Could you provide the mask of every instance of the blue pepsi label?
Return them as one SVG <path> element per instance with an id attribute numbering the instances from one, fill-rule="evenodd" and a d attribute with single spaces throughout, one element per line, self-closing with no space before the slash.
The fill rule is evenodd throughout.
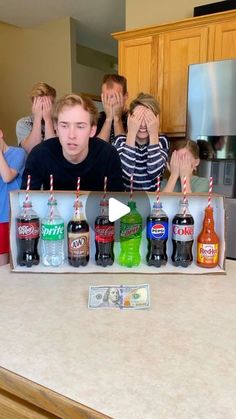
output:
<path id="1" fill-rule="evenodd" d="M 164 240 L 168 239 L 168 222 L 164 221 L 153 221 L 153 220 L 147 222 L 147 239 L 153 240 L 158 239 Z"/>

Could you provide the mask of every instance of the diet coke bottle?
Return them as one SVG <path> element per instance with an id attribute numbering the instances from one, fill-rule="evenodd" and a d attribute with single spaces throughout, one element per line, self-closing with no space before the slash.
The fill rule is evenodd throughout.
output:
<path id="1" fill-rule="evenodd" d="M 32 267 L 32 265 L 39 265 L 39 256 L 37 246 L 38 248 L 39 234 L 40 229 L 39 226 L 39 218 L 35 211 L 32 208 L 32 203 L 29 201 L 23 203 L 23 207 L 20 212 L 16 219 L 16 227 L 17 249 L 17 263 L 21 266 Z"/>
<path id="2" fill-rule="evenodd" d="M 100 201 L 100 212 L 99 216 L 95 219 L 95 240 L 96 252 L 95 256 L 96 264 L 105 267 L 113 264 L 114 260 L 114 255 L 113 251 L 114 243 L 114 236 L 115 232 L 114 227 L 114 223 L 109 221 L 108 212 L 108 200 L 104 199 Z"/>
<path id="3" fill-rule="evenodd" d="M 172 223 L 172 240 L 173 246 L 172 261 L 174 266 L 178 266 L 187 267 L 191 264 L 193 259 L 192 250 L 194 234 L 194 220 L 192 216 L 189 212 L 188 205 L 188 201 L 181 200 L 179 205 L 179 209 L 178 213 L 174 217 Z"/>

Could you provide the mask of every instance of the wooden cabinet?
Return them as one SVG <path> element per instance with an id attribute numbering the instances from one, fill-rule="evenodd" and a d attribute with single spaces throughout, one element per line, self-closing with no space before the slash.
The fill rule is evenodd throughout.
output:
<path id="1" fill-rule="evenodd" d="M 187 19 L 172 23 L 113 34 L 113 37 L 119 41 L 119 73 L 127 77 L 130 101 L 141 91 L 151 93 L 160 101 L 161 109 L 160 127 L 161 131 L 174 136 L 185 136 L 188 71 L 189 64 L 199 63 L 216 60 L 236 58 L 236 11 L 231 11 Z"/>
<path id="2" fill-rule="evenodd" d="M 199 63 L 207 61 L 207 52 L 208 28 L 196 28 L 169 32 L 159 36 L 163 48 L 159 55 L 159 59 L 160 67 L 159 72 L 163 72 L 163 84 L 160 88 L 159 99 L 161 103 L 162 113 L 161 121 L 162 131 L 169 133 L 184 133 L 186 122 L 186 102 L 187 92 L 188 70 L 189 64 Z"/>
<path id="3" fill-rule="evenodd" d="M 236 58 L 236 18 L 234 22 L 228 22 L 220 23 L 215 25 L 215 32 L 214 53 L 214 60 L 217 60 L 232 59 Z"/>
<path id="4" fill-rule="evenodd" d="M 157 40 L 156 37 L 148 36 L 124 41 L 120 43 L 119 52 L 119 73 L 125 75 L 128 81 L 128 85 L 129 101 L 133 99 L 140 92 L 150 92 L 156 96 L 156 91 L 153 82 L 155 75 L 157 56 L 156 48 L 157 44 Z"/>

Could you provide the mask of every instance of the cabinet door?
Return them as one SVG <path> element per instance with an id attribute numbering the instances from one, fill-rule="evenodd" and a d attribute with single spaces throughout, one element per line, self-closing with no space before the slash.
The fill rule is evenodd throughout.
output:
<path id="1" fill-rule="evenodd" d="M 161 35 L 158 67 L 160 76 L 162 73 L 163 80 L 160 80 L 159 87 L 161 90 L 160 99 L 161 97 L 162 119 L 162 131 L 167 133 L 174 134 L 185 135 L 186 123 L 187 84 L 188 82 L 188 65 L 207 61 L 208 39 L 208 27 L 202 27 L 198 28 L 188 29 L 183 30 L 173 31 Z"/>
<path id="2" fill-rule="evenodd" d="M 155 95 L 155 86 L 152 85 L 154 78 L 157 78 L 156 70 L 157 55 L 156 51 L 157 43 L 155 37 L 150 36 L 137 39 L 126 40 L 119 43 L 119 73 L 127 78 L 129 98 L 129 102 L 136 97 L 139 92 L 151 93 Z"/>
<path id="3" fill-rule="evenodd" d="M 214 60 L 232 59 L 236 59 L 236 21 L 232 22 L 227 22 L 215 25 L 215 33 L 214 54 Z"/>

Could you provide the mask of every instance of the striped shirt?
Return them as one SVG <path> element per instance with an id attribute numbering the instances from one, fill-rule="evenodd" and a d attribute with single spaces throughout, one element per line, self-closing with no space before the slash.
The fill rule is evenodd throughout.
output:
<path id="1" fill-rule="evenodd" d="M 154 145 L 147 144 L 141 145 L 135 142 L 135 148 L 126 145 L 126 135 L 121 135 L 116 137 L 114 145 L 118 152 L 121 160 L 124 186 L 126 191 L 130 191 L 130 178 L 133 174 L 133 189 L 136 190 L 156 191 L 157 176 L 159 176 L 164 172 L 168 156 L 169 146 L 168 139 L 164 136 L 159 136 L 159 143 Z"/>

